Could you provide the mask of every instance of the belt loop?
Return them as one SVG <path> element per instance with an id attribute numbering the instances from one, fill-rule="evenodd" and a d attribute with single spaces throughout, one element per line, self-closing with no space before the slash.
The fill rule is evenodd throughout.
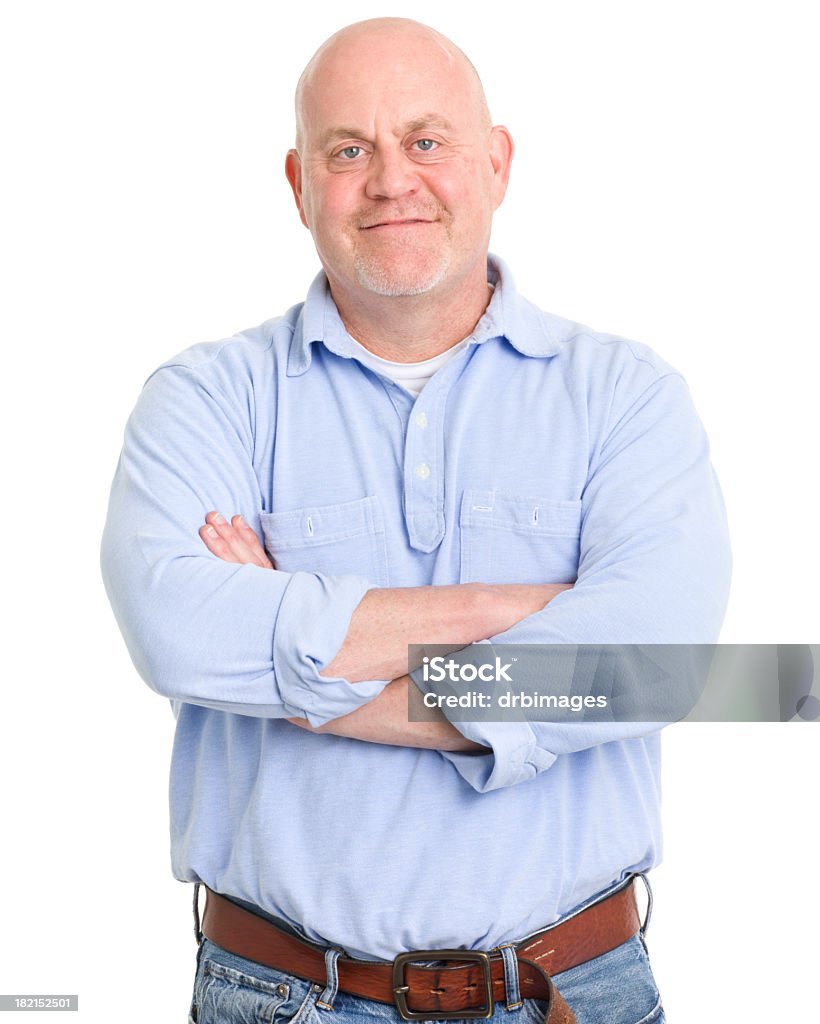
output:
<path id="1" fill-rule="evenodd" d="M 194 883 L 193 904 L 194 928 L 194 932 L 197 945 L 201 945 L 203 936 L 201 929 L 201 923 L 199 909 L 199 891 L 202 883 Z"/>
<path id="2" fill-rule="evenodd" d="M 513 942 L 497 947 L 502 956 L 504 971 L 506 1002 L 505 1010 L 510 1011 L 520 1008 L 523 1004 L 520 993 L 517 951 Z"/>
<path id="3" fill-rule="evenodd" d="M 642 872 L 638 872 L 635 876 L 641 879 L 645 887 L 648 899 L 646 914 L 640 928 L 640 934 L 643 939 L 648 928 L 652 914 L 653 904 L 653 893 L 650 883 L 646 874 Z"/>
<path id="4" fill-rule="evenodd" d="M 334 1010 L 333 1003 L 338 992 L 338 973 L 337 962 L 343 951 L 334 947 L 328 947 L 325 952 L 325 964 L 327 979 L 325 988 L 317 1000 L 316 1005 L 322 1009 L 330 1011 Z"/>

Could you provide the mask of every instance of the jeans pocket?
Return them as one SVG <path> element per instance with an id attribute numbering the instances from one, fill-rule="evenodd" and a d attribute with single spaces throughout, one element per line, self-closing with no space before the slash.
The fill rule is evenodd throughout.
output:
<path id="1" fill-rule="evenodd" d="M 280 972 L 276 972 L 235 957 L 220 950 L 217 959 L 205 952 L 197 974 L 194 993 L 194 1002 L 189 1017 L 189 1024 L 284 1024 L 298 1018 L 306 1003 L 316 998 L 316 992 L 310 984 Z"/>
<path id="2" fill-rule="evenodd" d="M 576 998 L 569 1006 L 576 1015 L 577 1024 L 611 1024 L 616 1020 L 620 1022 L 622 1018 L 608 1015 L 607 1010 L 600 1016 L 594 1005 L 580 1004 Z M 524 1001 L 519 1020 L 528 1024 L 543 1024 L 546 1004 L 543 1000 L 528 999 Z M 647 1016 L 642 1017 L 637 1021 L 629 1020 L 629 1024 L 665 1024 L 665 1018 L 662 1004 L 658 1001 Z M 560 995 L 564 994 L 562 989 Z"/>
<path id="3" fill-rule="evenodd" d="M 576 1013 L 579 1024 L 662 1024 L 665 1018 L 660 996 L 651 968 L 645 946 L 640 936 L 636 936 L 610 952 L 555 976 L 554 983 L 566 1002 Z"/>

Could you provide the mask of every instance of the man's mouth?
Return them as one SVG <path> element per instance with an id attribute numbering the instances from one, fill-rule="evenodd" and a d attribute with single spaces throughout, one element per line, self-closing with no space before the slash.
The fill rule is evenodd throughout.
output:
<path id="1" fill-rule="evenodd" d="M 369 224 L 362 224 L 360 230 L 371 230 L 377 228 L 399 228 L 411 226 L 435 223 L 433 219 L 407 217 L 409 218 L 394 218 L 382 220 Z"/>

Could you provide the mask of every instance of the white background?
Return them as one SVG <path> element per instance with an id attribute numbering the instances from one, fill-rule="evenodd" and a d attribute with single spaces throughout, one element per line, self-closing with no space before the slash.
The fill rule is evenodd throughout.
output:
<path id="1" fill-rule="evenodd" d="M 521 291 L 547 309 L 650 344 L 685 374 L 708 430 L 730 513 L 736 566 L 724 641 L 781 643 L 818 641 L 816 512 L 818 335 L 817 52 L 808 2 L 557 2 L 451 5 L 420 0 L 414 5 L 241 2 L 42 2 L 19 6 L 1 25 L 3 261 L 2 396 L 5 510 L 3 703 L 0 721 L 0 992 L 79 993 L 82 1022 L 184 1021 L 195 962 L 186 887 L 169 877 L 166 792 L 173 719 L 167 704 L 140 682 L 128 661 L 98 578 L 98 543 L 124 423 L 148 372 L 185 346 L 251 326 L 301 300 L 318 264 L 308 236 L 298 221 L 281 169 L 292 135 L 291 94 L 299 71 L 322 39 L 346 22 L 385 13 L 427 20 L 463 46 L 483 75 L 494 118 L 510 127 L 518 146 L 510 193 L 497 219 L 493 248 L 511 264 Z M 816 814 L 820 732 L 808 725 L 683 725 L 668 731 L 665 771 L 666 862 L 655 874 L 657 905 L 649 943 L 671 1021 L 806 1019 L 816 1011 L 817 856 L 810 819 Z"/>

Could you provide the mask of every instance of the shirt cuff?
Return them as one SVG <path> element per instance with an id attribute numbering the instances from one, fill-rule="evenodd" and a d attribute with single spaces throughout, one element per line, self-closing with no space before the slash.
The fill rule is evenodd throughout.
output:
<path id="1" fill-rule="evenodd" d="M 469 785 L 478 792 L 486 792 L 526 782 L 552 766 L 557 759 L 557 755 L 538 746 L 532 729 L 527 722 L 452 722 L 453 726 L 465 737 L 490 749 L 489 753 L 481 755 L 447 752 L 441 752 L 443 757 L 450 761 Z"/>
<path id="2" fill-rule="evenodd" d="M 373 586 L 365 577 L 347 576 L 327 576 L 296 571 L 292 576 L 283 596 L 274 630 L 273 663 L 280 694 L 285 704 L 301 711 L 313 728 L 352 712 L 378 695 L 391 680 L 369 680 L 353 684 L 342 678 L 320 676 L 321 671 L 333 661 L 347 634 L 352 615 L 364 595 Z"/>
<path id="3" fill-rule="evenodd" d="M 450 724 L 468 739 L 491 749 L 487 754 L 474 754 L 440 751 L 441 755 L 451 763 L 470 786 L 478 792 L 486 792 L 527 781 L 548 768 L 555 762 L 557 755 L 538 746 L 535 733 L 527 721 L 466 721 L 450 720 Z M 466 664 L 474 650 L 479 661 L 487 655 L 477 653 L 488 641 L 480 641 L 459 652 L 459 661 Z M 425 682 L 423 670 L 417 667 L 409 675 L 422 693 L 431 692 L 432 687 Z"/>

